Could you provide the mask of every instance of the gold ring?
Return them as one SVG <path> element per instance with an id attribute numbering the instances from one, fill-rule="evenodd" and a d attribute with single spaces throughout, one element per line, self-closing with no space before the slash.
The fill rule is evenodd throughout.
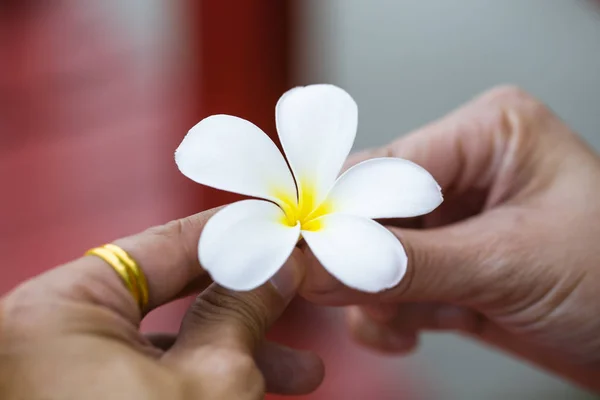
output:
<path id="1" fill-rule="evenodd" d="M 149 295 L 147 281 L 143 272 L 136 261 L 125 251 L 119 247 L 113 244 L 106 244 L 106 245 L 88 250 L 84 255 L 93 255 L 99 257 L 112 267 L 121 278 L 123 282 L 138 304 L 141 310 L 145 310 L 148 303 Z"/>

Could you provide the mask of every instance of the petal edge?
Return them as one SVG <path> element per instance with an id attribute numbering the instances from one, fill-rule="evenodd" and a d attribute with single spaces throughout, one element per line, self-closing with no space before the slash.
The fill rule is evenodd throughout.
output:
<path id="1" fill-rule="evenodd" d="M 280 203 L 279 194 L 295 201 L 297 197 L 294 179 L 283 157 L 276 146 L 262 130 L 250 122 L 237 117 L 226 115 L 213 115 L 202 120 L 189 131 L 175 152 L 175 160 L 178 167 L 185 176 L 198 183 L 218 189 L 269 200 Z"/>
<path id="2" fill-rule="evenodd" d="M 437 208 L 443 201 L 441 189 L 430 173 L 417 164 L 407 160 L 398 158 L 376 158 L 364 161 L 352 167 L 339 177 L 328 196 L 327 200 L 335 212 L 345 213 L 362 216 L 368 218 L 403 218 L 414 217 L 426 214 Z"/>
<path id="3" fill-rule="evenodd" d="M 322 202 L 335 181 L 353 145 L 358 125 L 358 109 L 356 103 L 348 93 L 339 87 L 328 84 L 316 84 L 303 87 L 296 87 L 283 94 L 276 106 L 276 121 L 279 137 L 299 188 L 299 198 L 311 198 L 314 207 Z M 312 193 L 302 193 L 308 191 Z"/>
<path id="4" fill-rule="evenodd" d="M 282 222 L 285 217 L 279 206 L 269 202 L 260 200 L 243 200 L 229 205 L 218 212 L 206 223 L 198 244 L 198 256 L 201 265 L 219 285 L 238 291 L 251 290 L 263 284 L 271 278 L 285 262 L 293 250 L 298 239 L 300 231 L 300 226 L 289 227 Z"/>
<path id="5" fill-rule="evenodd" d="M 317 231 L 302 231 L 303 236 L 314 255 L 328 272 L 348 287 L 365 292 L 374 293 L 388 289 L 397 285 L 401 280 L 406 272 L 407 262 L 406 252 L 398 238 L 385 228 L 373 220 L 356 216 L 341 214 L 330 214 L 320 218 L 321 228 Z"/>

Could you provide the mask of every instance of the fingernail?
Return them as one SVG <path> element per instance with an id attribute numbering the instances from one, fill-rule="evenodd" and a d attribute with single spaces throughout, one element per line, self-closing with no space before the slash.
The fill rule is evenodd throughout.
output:
<path id="1" fill-rule="evenodd" d="M 302 272 L 300 263 L 294 259 L 293 254 L 290 258 L 270 280 L 271 285 L 275 288 L 286 301 L 290 301 L 296 293 L 301 281 L 302 276 Z"/>

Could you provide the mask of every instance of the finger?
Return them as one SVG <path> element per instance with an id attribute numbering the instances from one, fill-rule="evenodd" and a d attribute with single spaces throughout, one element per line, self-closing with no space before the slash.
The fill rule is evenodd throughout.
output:
<path id="1" fill-rule="evenodd" d="M 263 374 L 268 392 L 289 395 L 300 395 L 312 392 L 320 385 L 324 377 L 324 364 L 320 357 L 312 352 L 298 350 L 272 342 L 267 341 L 259 347 L 254 356 L 257 366 Z M 146 335 L 147 339 L 155 346 L 163 351 L 167 351 L 175 344 L 177 334 L 151 333 Z"/>
<path id="2" fill-rule="evenodd" d="M 514 287 L 524 275 L 515 273 L 514 268 L 518 263 L 516 253 L 511 254 L 509 249 L 522 247 L 522 240 L 514 233 L 518 228 L 519 212 L 494 213 L 490 212 L 483 216 L 479 216 L 460 223 L 441 228 L 424 230 L 413 230 L 388 227 L 401 241 L 408 257 L 408 261 L 404 277 L 396 287 L 377 293 L 364 293 L 347 287 L 329 273 L 308 248 L 304 247 L 307 273 L 300 292 L 309 301 L 321 304 L 332 305 L 366 304 L 384 302 L 425 302 L 470 303 L 465 305 L 477 306 L 479 301 L 485 301 L 489 294 L 487 288 L 492 287 L 499 289 Z"/>
<path id="3" fill-rule="evenodd" d="M 298 395 L 307 394 L 315 390 L 321 383 L 324 377 L 324 365 L 321 359 L 316 354 L 306 351 L 301 351 L 271 342 L 265 342 L 257 351 L 255 355 L 255 360 L 265 379 L 267 392 L 288 395 Z"/>
<path id="4" fill-rule="evenodd" d="M 246 292 L 237 292 L 223 288 L 214 284 L 199 296 L 184 318 L 178 338 L 170 350 L 164 354 L 162 361 L 189 377 L 197 377 L 199 385 L 209 381 L 211 393 L 223 393 L 223 398 L 233 398 L 241 393 L 254 395 L 258 398 L 263 395 L 266 389 L 266 382 L 254 359 L 255 353 L 263 342 L 266 330 L 278 318 L 294 296 L 304 273 L 303 266 L 299 259 L 300 255 L 296 250 L 271 281 L 254 290 Z"/>
<path id="5" fill-rule="evenodd" d="M 189 217 L 173 221 L 165 225 L 152 228 L 138 235 L 127 237 L 113 242 L 128 252 L 140 265 L 147 277 L 150 297 L 149 302 L 149 308 L 151 309 L 169 302 L 183 293 L 187 294 L 205 286 L 211 281 L 198 262 L 197 249 L 198 241 L 205 224 L 219 209 L 213 209 Z"/>
<path id="6" fill-rule="evenodd" d="M 421 217 L 403 218 L 398 218 L 378 219 L 377 221 L 381 224 L 385 226 L 391 226 L 404 228 L 409 229 L 424 229 L 424 219 L 422 215 Z"/>
<path id="7" fill-rule="evenodd" d="M 559 119 L 539 101 L 518 88 L 507 86 L 493 89 L 476 98 L 455 111 L 440 119 L 392 142 L 384 147 L 365 150 L 349 157 L 346 168 L 370 158 L 381 157 L 398 157 L 410 160 L 422 166 L 432 174 L 441 187 L 446 197 L 455 195 L 476 187 L 488 187 L 492 184 L 498 170 L 502 168 L 515 168 L 520 155 L 530 151 L 543 152 L 552 148 L 556 143 L 553 133 L 561 129 L 538 129 L 544 124 L 548 125 L 560 123 Z M 515 166 L 502 163 L 510 157 L 515 157 Z M 502 193 L 492 193 L 493 197 L 489 201 L 494 201 Z"/>
<path id="8" fill-rule="evenodd" d="M 482 328 L 474 338 L 480 340 L 489 345 L 492 345 L 500 350 L 521 358 L 526 362 L 536 364 L 541 368 L 567 378 L 592 391 L 597 391 L 598 385 L 597 358 L 593 352 L 586 352 L 586 354 L 578 354 L 573 358 L 565 357 L 565 354 L 559 349 L 554 348 L 549 350 L 547 343 L 524 340 L 520 337 L 491 321 L 486 321 Z"/>
<path id="9" fill-rule="evenodd" d="M 365 149 L 354 153 L 349 155 L 342 168 L 342 172 L 359 163 L 373 158 L 388 157 L 394 157 L 391 153 L 391 147 L 390 145 L 381 147 Z"/>
<path id="10" fill-rule="evenodd" d="M 346 319 L 352 336 L 357 342 L 366 347 L 385 353 L 407 353 L 415 349 L 418 345 L 418 336 L 416 331 L 405 330 L 399 331 L 393 329 L 384 324 L 379 324 L 369 318 L 366 314 L 356 307 L 350 307 L 346 312 Z"/>
<path id="11" fill-rule="evenodd" d="M 294 296 L 304 274 L 304 268 L 300 254 L 296 249 L 279 272 L 268 282 L 255 290 L 244 292 L 236 292 L 213 284 L 196 299 L 184 318 L 177 341 L 171 350 L 170 358 L 181 359 L 185 362 L 193 362 L 197 353 L 203 353 L 213 348 L 226 348 L 251 356 L 262 343 L 266 331 L 281 314 Z"/>
<path id="12" fill-rule="evenodd" d="M 593 388 L 597 379 L 594 372 L 590 373 L 589 364 L 565 362 L 565 357 L 558 351 L 548 351 L 548 347 L 524 340 L 487 319 L 469 310 L 446 305 L 416 304 L 399 305 L 397 315 L 386 323 L 392 325 L 380 324 L 372 315 L 372 310 L 378 307 L 363 308 L 352 307 L 347 310 L 347 318 L 352 336 L 361 344 L 374 350 L 389 353 L 405 354 L 413 350 L 419 342 L 415 341 L 413 347 L 397 347 L 390 345 L 390 341 L 382 340 L 390 336 L 397 335 L 392 343 L 411 343 L 423 329 L 458 331 L 480 341 L 528 361 L 536 364 L 540 367 L 569 378 L 589 388 Z M 419 316 L 422 311 L 427 315 L 423 317 Z M 416 330 L 410 330 L 418 326 L 422 327 Z M 389 311 L 383 312 L 389 317 Z"/>
<path id="13" fill-rule="evenodd" d="M 210 278 L 200 266 L 197 255 L 197 245 L 201 231 L 208 220 L 219 209 L 213 209 L 192 216 L 171 222 L 165 225 L 152 228 L 136 235 L 117 240 L 114 243 L 122 248 L 136 260 L 146 276 L 149 292 L 149 301 L 145 313 L 180 296 L 204 289 L 210 282 Z M 42 275 L 32 283 L 32 293 L 38 293 L 43 297 L 47 295 L 57 295 L 105 306 L 121 314 L 134 323 L 139 323 L 141 315 L 136 302 L 114 270 L 103 260 L 94 256 L 86 256 Z"/>
<path id="14" fill-rule="evenodd" d="M 473 304 L 488 300 L 486 288 L 514 283 L 523 273 L 516 273 L 505 264 L 510 264 L 510 249 L 518 247 L 522 210 L 512 209 L 505 213 L 486 212 L 484 216 L 471 218 L 439 228 L 426 230 L 392 229 L 404 246 L 408 257 L 407 272 L 398 286 L 382 293 L 368 295 L 348 289 L 324 270 L 310 251 L 306 251 L 308 260 L 307 275 L 300 292 L 308 300 L 322 304 L 336 305 L 385 301 L 446 302 L 453 303 L 466 301 Z M 382 155 L 407 158 L 428 169 L 443 188 L 446 199 L 474 187 L 488 187 L 486 201 L 491 204 L 509 195 L 517 194 L 516 185 L 533 172 L 523 160 L 536 160 L 529 151 L 548 151 L 548 143 L 538 146 L 540 139 L 535 128 L 541 113 L 547 112 L 537 101 L 517 90 L 503 88 L 491 91 L 450 115 L 395 142 L 383 149 L 373 150 L 359 156 Z"/>
<path id="15" fill-rule="evenodd" d="M 410 303 L 393 306 L 389 305 L 374 305 L 362 307 L 350 307 L 347 312 L 349 327 L 353 337 L 363 345 L 388 352 L 403 353 L 413 350 L 417 343 L 417 335 L 423 331 L 454 331 L 474 335 L 478 332 L 481 326 L 482 319 L 476 312 L 455 306 L 423 303 Z"/>
<path id="16" fill-rule="evenodd" d="M 362 313 L 366 321 L 380 325 L 384 325 L 397 332 L 410 332 L 426 330 L 460 331 L 466 333 L 473 334 L 478 331 L 481 321 L 480 315 L 476 312 L 465 308 L 452 305 L 431 303 L 406 303 L 402 304 L 392 305 L 387 304 L 381 305 L 372 305 L 363 307 L 353 307 L 356 311 Z M 382 318 L 382 307 L 386 317 Z"/>

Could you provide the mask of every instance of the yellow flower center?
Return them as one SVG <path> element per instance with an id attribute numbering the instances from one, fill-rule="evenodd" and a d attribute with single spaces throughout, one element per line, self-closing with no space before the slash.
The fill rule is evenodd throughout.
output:
<path id="1" fill-rule="evenodd" d="M 281 205 L 285 215 L 282 221 L 286 226 L 295 226 L 299 222 L 302 230 L 316 231 L 322 228 L 322 221 L 318 218 L 331 212 L 331 205 L 326 201 L 317 205 L 317 200 L 316 191 L 314 185 L 309 185 L 305 182 L 301 182 L 300 197 L 298 203 L 288 195 L 277 195 L 283 204 Z"/>

